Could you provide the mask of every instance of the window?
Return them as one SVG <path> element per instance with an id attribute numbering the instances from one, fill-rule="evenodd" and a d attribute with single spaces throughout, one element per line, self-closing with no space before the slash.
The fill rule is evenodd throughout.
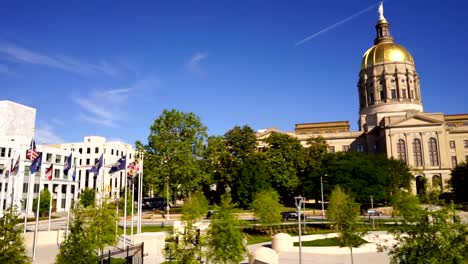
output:
<path id="1" fill-rule="evenodd" d="M 56 155 L 55 163 L 61 163 L 61 155 Z"/>
<path id="2" fill-rule="evenodd" d="M 65 208 L 66 206 L 66 200 L 64 197 L 61 201 L 61 208 Z"/>
<path id="3" fill-rule="evenodd" d="M 8 157 L 12 157 L 11 156 L 12 149 L 10 147 L 8 150 Z"/>
<path id="4" fill-rule="evenodd" d="M 464 148 L 468 148 L 468 140 L 464 140 Z"/>
<path id="5" fill-rule="evenodd" d="M 111 149 L 111 155 L 114 155 L 114 149 Z"/>
<path id="6" fill-rule="evenodd" d="M 422 158 L 422 154 L 421 141 L 418 139 L 414 139 L 413 142 L 413 148 L 414 162 L 417 167 L 423 166 Z"/>
<path id="7" fill-rule="evenodd" d="M 349 145 L 343 145 L 342 147 L 342 151 L 345 152 L 349 151 L 350 147 Z"/>
<path id="8" fill-rule="evenodd" d="M 28 193 L 28 183 L 23 183 L 23 193 Z"/>
<path id="9" fill-rule="evenodd" d="M 359 152 L 364 152 L 364 146 L 362 144 L 358 144 L 356 147 L 356 151 Z"/>
<path id="10" fill-rule="evenodd" d="M 79 153 L 82 154 L 82 148 L 79 148 Z"/>
<path id="11" fill-rule="evenodd" d="M 34 193 L 38 193 L 39 191 L 39 186 L 40 188 L 39 184 L 35 184 L 34 187 Z"/>
<path id="12" fill-rule="evenodd" d="M 435 138 L 430 138 L 429 141 L 429 153 L 430 165 L 433 166 L 439 166 L 438 150 L 437 141 Z"/>
<path id="13" fill-rule="evenodd" d="M 0 148 L 0 157 L 5 157 L 6 155 L 6 148 Z"/>
<path id="14" fill-rule="evenodd" d="M 455 149 L 455 141 L 450 141 L 450 148 Z"/>
<path id="15" fill-rule="evenodd" d="M 90 159 L 88 159 L 90 158 L 86 159 L 86 165 L 90 165 Z"/>
<path id="16" fill-rule="evenodd" d="M 333 146 L 328 146 L 328 152 L 330 153 L 334 153 L 335 151 L 335 147 Z"/>
<path id="17" fill-rule="evenodd" d="M 452 156 L 451 158 L 452 166 L 453 168 L 457 166 L 457 157 L 456 156 Z"/>
<path id="18" fill-rule="evenodd" d="M 82 159 L 79 160 L 79 164 L 81 167 L 82 163 Z"/>
<path id="19" fill-rule="evenodd" d="M 132 154 L 130 152 L 129 157 L 130 160 L 132 158 Z"/>
<path id="20" fill-rule="evenodd" d="M 51 153 L 47 153 L 46 156 L 46 161 L 48 162 L 52 162 L 52 154 Z"/>
<path id="21" fill-rule="evenodd" d="M 25 165 L 24 174 L 25 176 L 29 176 L 30 174 L 30 166 L 29 165 Z"/>
<path id="22" fill-rule="evenodd" d="M 414 98 L 414 91 L 412 90 L 411 89 L 410 94 L 411 98 Z"/>
<path id="23" fill-rule="evenodd" d="M 397 98 L 396 93 L 396 89 L 392 89 L 391 92 L 391 97 L 392 99 L 396 99 Z"/>
<path id="24" fill-rule="evenodd" d="M 91 148 L 87 148 L 87 154 L 90 154 L 91 152 Z"/>
<path id="25" fill-rule="evenodd" d="M 61 192 L 62 194 L 66 194 L 67 192 L 67 185 L 62 185 L 61 188 Z"/>
<path id="26" fill-rule="evenodd" d="M 4 175 L 3 174 L 4 166 L 3 164 L 0 164 L 0 175 Z M 2 177 L 3 177 L 4 176 L 2 176 Z"/>
<path id="27" fill-rule="evenodd" d="M 369 98 L 370 103 L 373 104 L 374 104 L 375 98 L 374 97 L 374 93 L 370 93 Z"/>
<path id="28" fill-rule="evenodd" d="M 116 156 L 119 156 L 119 150 L 116 150 Z"/>
<path id="29" fill-rule="evenodd" d="M 400 90 L 402 91 L 402 98 L 406 99 L 407 97 L 407 90 L 405 89 Z"/>
<path id="30" fill-rule="evenodd" d="M 60 169 L 54 169 L 54 178 L 59 178 L 60 176 Z"/>
<path id="31" fill-rule="evenodd" d="M 397 143 L 397 153 L 398 159 L 404 161 L 406 164 L 406 148 L 405 141 L 403 139 L 399 139 Z"/>
<path id="32" fill-rule="evenodd" d="M 99 148 L 97 146 L 95 149 L 95 153 L 99 153 Z"/>
<path id="33" fill-rule="evenodd" d="M 382 100 L 382 101 L 386 99 L 385 95 L 385 91 L 381 90 L 383 91 L 380 91 L 380 100 Z"/>

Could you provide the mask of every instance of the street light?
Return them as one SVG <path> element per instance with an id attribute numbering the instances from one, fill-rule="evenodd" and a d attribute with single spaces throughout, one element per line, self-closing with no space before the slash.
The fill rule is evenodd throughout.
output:
<path id="1" fill-rule="evenodd" d="M 304 197 L 298 196 L 299 197 L 294 197 L 295 201 L 295 203 L 298 213 L 298 219 L 299 237 L 299 264 L 303 263 L 302 262 L 302 257 L 301 250 L 302 252 L 301 234 L 301 208 L 302 204 L 304 201 Z"/>
<path id="2" fill-rule="evenodd" d="M 323 186 L 323 181 L 322 176 L 320 176 L 321 192 L 321 197 L 322 213 L 322 223 L 323 225 L 325 211 L 324 210 L 324 201 Z M 325 174 L 324 177 L 327 177 L 327 174 Z"/>

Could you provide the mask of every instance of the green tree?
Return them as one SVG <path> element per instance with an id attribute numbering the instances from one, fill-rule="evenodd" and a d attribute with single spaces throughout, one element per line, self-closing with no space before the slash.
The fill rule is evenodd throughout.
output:
<path id="1" fill-rule="evenodd" d="M 84 206 L 85 207 L 89 207 L 89 206 L 93 207 L 95 206 L 96 192 L 94 189 L 86 188 L 86 190 L 85 188 L 80 196 L 80 204 Z"/>
<path id="2" fill-rule="evenodd" d="M 208 241 L 207 245 L 208 251 L 207 255 L 212 263 L 239 263 L 243 260 L 247 253 L 246 246 L 244 242 L 245 238 L 239 227 L 239 222 L 233 214 L 233 206 L 231 197 L 227 194 L 222 196 L 220 205 L 218 208 L 218 213 L 212 218 L 208 233 Z"/>
<path id="3" fill-rule="evenodd" d="M 39 215 L 41 216 L 48 215 L 50 207 L 50 199 L 51 195 L 49 190 L 47 189 L 43 189 L 40 193 L 40 202 Z M 37 200 L 36 198 L 33 202 L 33 210 L 35 214 L 37 211 Z"/>
<path id="4" fill-rule="evenodd" d="M 72 262 L 79 264 L 97 263 L 97 253 L 94 244 L 94 236 L 88 232 L 89 224 L 87 220 L 86 215 L 83 208 L 79 208 L 74 209 L 70 221 L 70 227 L 69 236 L 63 242 L 60 248 L 58 255 L 56 256 L 55 263 L 60 264 L 68 264 Z"/>
<path id="5" fill-rule="evenodd" d="M 145 171 L 145 177 L 156 177 L 157 179 L 152 180 L 161 190 L 165 183 L 171 185 L 171 190 L 178 189 L 185 196 L 197 189 L 200 185 L 207 181 L 207 175 L 202 166 L 201 157 L 203 157 L 204 146 L 207 136 L 207 129 L 202 123 L 199 117 L 192 113 L 185 113 L 174 109 L 172 110 L 164 110 L 162 114 L 154 121 L 150 128 L 150 134 L 148 137 L 148 145 L 146 146 L 147 158 L 147 166 L 146 170 L 156 170 L 152 172 Z"/>
<path id="6" fill-rule="evenodd" d="M 85 213 L 88 220 L 92 224 L 88 226 L 87 231 L 88 235 L 93 238 L 93 242 L 94 248 L 98 249 L 101 252 L 103 252 L 105 246 L 114 246 L 117 242 L 117 237 L 115 233 L 115 228 L 118 221 L 115 211 L 109 208 L 109 204 L 105 200 L 101 206 L 93 207 L 85 209 Z"/>
<path id="7" fill-rule="evenodd" d="M 300 172 L 300 176 L 302 184 L 300 186 L 300 193 L 303 193 L 306 197 L 315 199 L 317 201 L 321 201 L 321 194 L 320 177 L 323 177 L 322 172 L 322 163 L 323 159 L 327 153 L 328 145 L 323 137 L 319 136 L 317 137 L 312 137 L 307 140 L 306 148 L 305 146 L 304 151 L 304 160 L 305 166 L 304 170 Z"/>
<path id="8" fill-rule="evenodd" d="M 341 247 L 347 247 L 350 249 L 351 261 L 353 264 L 353 247 L 357 247 L 361 245 L 362 241 L 361 237 L 366 232 L 362 230 L 361 231 L 358 225 L 359 217 L 359 204 L 355 203 L 352 197 L 344 192 L 338 185 L 332 192 L 329 203 L 327 214 L 328 220 L 334 223 L 334 227 L 338 234 L 338 241 Z"/>
<path id="9" fill-rule="evenodd" d="M 252 154 L 245 158 L 242 163 L 239 167 L 236 176 L 235 184 L 233 184 L 232 196 L 235 197 L 238 204 L 241 208 L 247 209 L 253 201 L 256 193 L 262 190 L 266 190 L 271 189 L 271 183 L 270 181 L 265 155 L 266 154 L 259 152 Z"/>
<path id="10" fill-rule="evenodd" d="M 255 195 L 255 198 L 251 205 L 251 208 L 254 212 L 256 217 L 260 218 L 260 222 L 265 225 L 270 225 L 270 232 L 273 236 L 272 230 L 272 226 L 277 223 L 280 223 L 282 219 L 281 212 L 282 206 L 279 201 L 279 196 L 277 192 L 273 190 L 265 190 L 261 191 Z"/>
<path id="11" fill-rule="evenodd" d="M 296 195 L 301 182 L 299 176 L 298 177 L 299 172 L 303 170 L 304 164 L 303 154 L 304 154 L 303 148 L 299 140 L 295 138 L 285 134 L 274 132 L 265 141 L 266 145 L 265 152 L 267 159 L 267 164 L 273 187 L 280 195 L 284 203 L 292 203 L 293 201 L 292 197 Z"/>
<path id="12" fill-rule="evenodd" d="M 455 193 L 455 198 L 457 202 L 468 202 L 468 192 L 465 190 L 468 190 L 468 163 L 461 163 L 456 166 L 456 167 L 452 169 L 450 183 L 454 193 Z"/>
<path id="13" fill-rule="evenodd" d="M 10 208 L 5 210 L 2 218 L 0 218 L 0 263 L 13 263 L 18 264 L 27 263 L 31 263 L 30 258 L 26 255 L 26 251 L 23 239 L 21 226 L 18 225 L 20 222 L 18 218 L 18 214 L 16 212 L 16 208 Z"/>
<path id="14" fill-rule="evenodd" d="M 209 136 L 207 142 L 206 149 L 204 153 L 204 169 L 209 176 L 209 180 L 205 189 L 206 194 L 207 192 L 211 203 L 219 203 L 221 195 L 226 192 L 226 188 L 232 184 L 233 160 L 228 148 L 226 141 L 222 136 Z M 216 190 L 211 189 L 213 185 L 216 186 Z"/>
<path id="15" fill-rule="evenodd" d="M 183 232 L 175 232 L 170 238 L 166 240 L 166 247 L 164 253 L 171 261 L 174 260 L 178 263 L 198 263 L 204 255 L 204 253 L 202 249 L 205 244 L 205 241 L 195 223 L 207 213 L 208 207 L 208 203 L 202 192 L 197 192 L 185 201 L 182 208 Z"/>
<path id="16" fill-rule="evenodd" d="M 445 207 L 434 209 L 429 208 L 425 209 L 419 206 L 413 207 L 409 210 L 405 210 L 399 225 L 390 232 L 396 238 L 396 243 L 391 246 L 379 246 L 380 251 L 387 250 L 390 256 L 392 264 L 403 263 L 441 264 L 444 263 L 463 264 L 467 263 L 468 257 L 468 226 L 461 223 L 453 208 Z M 403 208 L 407 205 L 396 205 Z M 405 202 L 404 199 L 399 202 Z"/>

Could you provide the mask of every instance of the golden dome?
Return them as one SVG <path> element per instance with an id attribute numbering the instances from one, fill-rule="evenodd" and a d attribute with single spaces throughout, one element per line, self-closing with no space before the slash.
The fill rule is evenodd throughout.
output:
<path id="1" fill-rule="evenodd" d="M 413 58 L 406 48 L 400 45 L 396 44 L 392 42 L 383 42 L 385 43 L 380 43 L 374 46 L 367 50 L 363 56 L 361 66 L 361 70 L 369 67 L 376 64 L 384 62 L 403 62 L 414 63 Z"/>

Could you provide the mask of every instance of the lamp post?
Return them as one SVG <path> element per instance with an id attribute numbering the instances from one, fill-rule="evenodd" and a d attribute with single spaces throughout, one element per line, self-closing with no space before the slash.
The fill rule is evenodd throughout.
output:
<path id="1" fill-rule="evenodd" d="M 322 176 L 320 176 L 321 192 L 321 198 L 322 214 L 322 223 L 323 225 L 325 211 L 324 210 L 324 201 L 323 186 L 323 181 Z M 327 177 L 327 174 L 325 174 L 324 177 Z"/>
<path id="2" fill-rule="evenodd" d="M 374 214 L 373 199 L 373 195 L 370 196 L 371 200 L 371 207 L 372 211 L 371 212 L 372 224 L 372 228 L 375 229 Z"/>
<path id="3" fill-rule="evenodd" d="M 301 233 L 301 208 L 302 204 L 304 201 L 304 197 L 298 196 L 299 197 L 294 197 L 295 201 L 295 203 L 298 213 L 298 218 L 299 244 L 299 264 L 303 263 L 302 262 L 302 252 Z"/>

